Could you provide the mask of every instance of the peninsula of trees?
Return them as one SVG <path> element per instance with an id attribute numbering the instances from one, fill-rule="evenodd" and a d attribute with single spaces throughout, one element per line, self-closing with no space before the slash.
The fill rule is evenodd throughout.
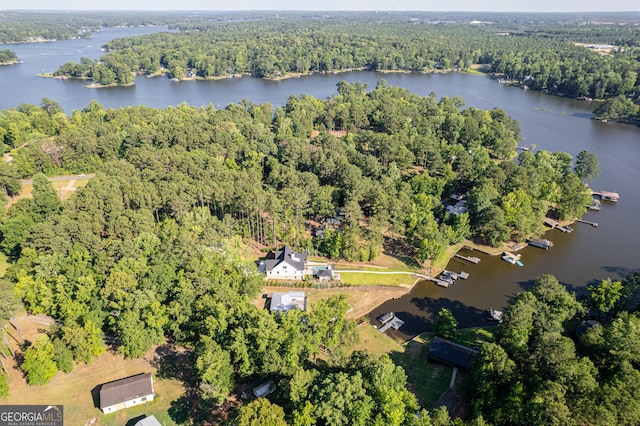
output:
<path id="1" fill-rule="evenodd" d="M 20 200 L 10 207 L 0 223 L 0 247 L 12 261 L 6 276 L 29 313 L 47 313 L 57 325 L 26 349 L 22 367 L 30 384 L 46 383 L 58 370 L 69 371 L 77 363 L 87 363 L 106 350 L 105 340 L 126 357 L 141 357 L 153 344 L 169 339 L 190 351 L 200 407 L 210 407 L 225 399 L 237 380 L 273 377 L 280 385 L 276 398 L 244 404 L 237 417 L 238 425 L 272 420 L 273 424 L 374 424 L 397 425 L 462 424 L 441 410 L 421 411 L 414 395 L 406 389 L 406 375 L 386 356 L 378 358 L 362 352 L 342 357 L 340 349 L 356 340 L 354 321 L 344 319 L 348 307 L 341 296 L 317 303 L 309 313 L 294 311 L 278 317 L 249 303 L 263 285 L 254 263 L 245 256 L 245 242 L 254 241 L 270 248 L 283 243 L 347 260 L 373 259 L 385 240 L 397 240 L 419 262 L 441 256 L 448 245 L 469 236 L 493 244 L 539 232 L 547 213 L 563 219 L 581 215 L 592 198 L 583 181 L 598 173 L 597 158 L 585 151 L 574 159 L 564 152 L 523 151 L 516 157 L 520 126 L 502 110 L 465 109 L 462 98 L 421 97 L 380 81 L 373 91 L 361 83 L 339 83 L 337 95 L 327 100 L 293 96 L 280 108 L 243 102 L 219 110 L 181 105 L 160 110 L 142 106 L 107 110 L 96 102 L 67 116 L 52 99 L 0 112 L 0 138 L 14 160 L 0 163 L 0 183 L 8 197 L 20 192 L 19 178 L 33 176 L 33 198 Z M 511 424 L 531 419 L 542 424 L 563 423 L 575 411 L 577 420 L 594 419 L 610 424 L 638 419 L 635 411 L 618 409 L 610 404 L 637 401 L 638 391 L 625 383 L 637 374 L 637 356 L 621 350 L 620 330 L 638 328 L 636 314 L 624 314 L 637 308 L 637 281 L 603 283 L 592 290 L 593 307 L 602 313 L 601 326 L 578 337 L 568 325 L 583 318 L 586 310 L 552 278 L 543 277 L 533 290 L 518 297 L 506 314 L 496 342 L 485 347 L 473 371 L 471 424 Z M 86 173 L 97 174 L 63 204 L 44 174 Z M 319 240 L 310 237 L 305 221 L 334 216 L 340 208 L 342 225 Z M 453 194 L 466 194 L 468 213 L 447 213 L 445 202 Z M 3 294 L 1 316 L 8 319 L 17 303 Z M 334 353 L 326 364 L 311 362 L 322 351 Z M 6 386 L 6 377 L 0 374 L 0 393 Z"/>
<path id="2" fill-rule="evenodd" d="M 0 65 L 6 65 L 10 64 L 17 63 L 19 59 L 16 53 L 8 49 L 2 49 L 4 50 L 0 50 Z"/>

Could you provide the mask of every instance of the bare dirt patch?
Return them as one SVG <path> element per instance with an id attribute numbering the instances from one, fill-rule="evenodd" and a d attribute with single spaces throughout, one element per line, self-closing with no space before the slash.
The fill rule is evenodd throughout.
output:
<path id="1" fill-rule="evenodd" d="M 327 132 L 337 138 L 340 138 L 346 135 L 348 133 L 344 130 L 330 130 Z M 320 134 L 320 130 L 313 130 L 311 134 L 311 139 L 315 138 L 316 137 Z"/>

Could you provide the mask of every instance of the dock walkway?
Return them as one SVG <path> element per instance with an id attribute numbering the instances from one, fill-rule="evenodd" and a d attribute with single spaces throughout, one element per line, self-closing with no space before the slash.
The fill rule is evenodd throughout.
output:
<path id="1" fill-rule="evenodd" d="M 456 253 L 454 256 L 458 258 L 462 259 L 475 264 L 479 263 L 481 259 L 477 257 L 469 256 L 464 256 Z"/>

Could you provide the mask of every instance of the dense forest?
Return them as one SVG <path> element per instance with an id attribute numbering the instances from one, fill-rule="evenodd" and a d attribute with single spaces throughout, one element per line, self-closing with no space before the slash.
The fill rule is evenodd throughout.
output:
<path id="1" fill-rule="evenodd" d="M 5 11 L 0 12 L 0 44 L 9 43 L 41 42 L 47 40 L 63 40 L 79 38 L 90 38 L 92 32 L 97 31 L 104 27 L 130 26 L 168 25 L 177 21 L 175 14 L 171 14 L 159 12 L 127 12 L 101 11 L 101 13 L 76 11 L 72 12 L 40 11 Z M 181 15 L 182 20 L 188 19 L 189 14 Z"/>
<path id="2" fill-rule="evenodd" d="M 396 239 L 406 245 L 418 262 L 437 259 L 452 244 L 470 236 L 494 244 L 540 232 L 544 216 L 549 213 L 564 218 L 583 214 L 591 196 L 583 181 L 597 175 L 597 158 L 585 151 L 575 159 L 564 153 L 522 151 L 514 162 L 520 132 L 518 123 L 499 110 L 465 109 L 461 98 L 420 97 L 381 81 L 372 92 L 362 83 L 339 83 L 337 95 L 328 100 L 293 96 L 280 108 L 243 102 L 219 110 L 182 105 L 161 110 L 144 107 L 105 109 L 95 102 L 67 117 L 56 102 L 44 98 L 40 106 L 26 105 L 0 113 L 0 135 L 13 160 L 0 166 L 0 181 L 8 198 L 20 192 L 20 178 L 33 176 L 33 197 L 13 203 L 0 223 L 0 246 L 13 262 L 6 275 L 28 312 L 51 315 L 57 325 L 25 351 L 23 366 L 29 384 L 47 383 L 59 370 L 70 371 L 76 362 L 87 363 L 105 351 L 105 339 L 126 357 L 139 357 L 165 338 L 191 349 L 200 402 L 213 405 L 223 400 L 238 380 L 254 377 L 275 378 L 280 384 L 276 408 L 265 401 L 244 405 L 239 418 L 276 412 L 292 424 L 431 424 L 431 418 L 450 422 L 445 409 L 414 416 L 419 407 L 414 396 L 406 390 L 406 375 L 386 357 L 378 358 L 358 352 L 346 357 L 339 348 L 356 340 L 354 321 L 343 319 L 348 307 L 340 296 L 316 304 L 310 313 L 294 312 L 278 317 L 249 303 L 263 283 L 242 242 L 253 240 L 271 248 L 283 243 L 336 257 L 365 261 L 374 257 L 385 240 Z M 97 172 L 89 183 L 63 204 L 45 175 Z M 342 224 L 319 240 L 310 237 L 305 220 L 332 217 L 340 209 Z M 448 214 L 444 208 L 449 194 L 467 194 L 468 213 Z M 327 368 L 307 362 L 321 351 L 336 353 Z M 2 317 L 9 317 L 15 302 L 9 297 Z"/>
<path id="3" fill-rule="evenodd" d="M 242 406 L 235 421 L 239 424 L 320 424 L 438 425 L 461 424 L 444 410 L 421 411 L 415 396 L 406 389 L 406 374 L 386 356 L 378 358 L 362 351 L 347 355 L 341 349 L 357 339 L 354 320 L 346 320 L 347 303 L 339 295 L 313 305 L 312 311 L 276 316 L 249 303 L 263 283 L 245 249 L 249 240 L 270 248 L 286 244 L 331 256 L 364 261 L 374 257 L 384 242 L 393 239 L 403 243 L 418 263 L 439 258 L 449 245 L 470 237 L 493 245 L 538 234 L 546 214 L 565 219 L 582 215 L 592 198 L 584 182 L 598 175 L 597 157 L 583 150 L 575 159 L 565 152 L 516 151 L 521 129 L 503 110 L 465 109 L 462 98 L 420 97 L 381 81 L 373 91 L 361 83 L 339 83 L 337 95 L 327 100 L 292 95 L 282 108 L 243 102 L 221 109 L 192 107 L 185 104 L 161 110 L 144 107 L 106 109 L 96 102 L 67 116 L 53 99 L 0 112 L 0 138 L 13 161 L 0 163 L 0 184 L 8 198 L 21 192 L 20 178 L 33 177 L 33 197 L 20 200 L 9 208 L 0 222 L 0 247 L 12 261 L 5 277 L 29 313 L 45 313 L 57 320 L 54 327 L 25 350 L 22 367 L 30 384 L 46 383 L 59 371 L 71 371 L 76 363 L 87 363 L 106 350 L 105 341 L 127 357 L 142 357 L 152 345 L 167 339 L 190 350 L 197 391 L 200 408 L 222 402 L 237 381 L 256 377 L 277 380 L 279 389 L 270 400 L 260 399 Z M 610 424 L 634 423 L 635 412 L 614 407 L 613 391 L 624 394 L 623 405 L 638 399 L 635 387 L 623 384 L 635 374 L 638 360 L 621 349 L 620 330 L 636 326 L 637 278 L 594 286 L 589 300 L 579 303 L 551 277 L 542 277 L 532 290 L 519 296 L 507 312 L 495 343 L 485 347 L 471 373 L 471 424 L 511 424 L 532 419 L 561 424 L 580 408 L 575 424 L 594 418 Z M 91 172 L 97 175 L 62 204 L 46 175 Z M 311 237 L 305 221 L 336 216 L 339 209 L 342 224 L 321 239 Z M 580 335 L 574 325 L 587 315 L 583 306 L 590 306 L 601 324 Z M 447 213 L 448 197 L 465 193 L 468 211 L 460 214 Z M 18 303 L 3 290 L 2 318 L 8 318 Z M 322 352 L 332 354 L 326 363 L 311 362 Z M 0 392 L 5 392 L 6 376 L 0 374 Z"/>
<path id="4" fill-rule="evenodd" d="M 12 179 L 43 173 L 50 175 L 95 172 L 111 161 L 124 160 L 143 171 L 146 180 L 158 186 L 155 191 L 146 191 L 150 210 L 157 222 L 166 215 L 180 217 L 194 206 L 206 207 L 220 220 L 231 219 L 235 231 L 262 244 L 276 247 L 276 241 L 351 260 L 373 259 L 386 233 L 402 238 L 419 263 L 440 258 L 448 246 L 470 237 L 495 246 L 510 240 L 520 241 L 542 232 L 544 216 L 550 215 L 564 220 L 582 216 L 590 202 L 590 192 L 582 181 L 597 176 L 597 159 L 585 151 L 574 159 L 566 153 L 522 151 L 514 163 L 520 132 L 519 124 L 500 110 L 463 109 L 462 98 L 420 97 L 380 81 L 376 89 L 368 92 L 365 84 L 340 82 L 337 96 L 325 102 L 309 96 L 291 96 L 285 106 L 274 111 L 270 104 L 256 105 L 246 102 L 219 110 L 182 105 L 162 110 L 140 107 L 105 110 L 95 103 L 67 118 L 56 103 L 45 98 L 40 106 L 25 105 L 0 113 L 0 135 L 13 155 L 12 165 L 4 165 L 7 195 L 14 192 Z M 306 236 L 304 220 L 332 217 L 338 208 L 344 218 L 342 227 L 319 241 Z M 446 211 L 450 195 L 466 195 L 467 211 L 457 215 Z"/>
<path id="5" fill-rule="evenodd" d="M 104 47 L 110 52 L 96 61 L 84 60 L 78 64 L 70 62 L 60 67 L 54 74 L 89 79 L 98 84 L 132 84 L 132 73 L 154 74 L 165 71 L 170 78 L 216 78 L 249 73 L 257 77 L 274 78 L 312 72 L 330 72 L 357 69 L 427 72 L 442 70 L 462 70 L 477 67 L 529 88 L 563 96 L 603 99 L 621 95 L 637 99 L 640 46 L 640 30 L 637 26 L 586 25 L 579 23 L 526 24 L 522 22 L 502 21 L 487 24 L 432 21 L 391 15 L 373 20 L 370 16 L 315 19 L 297 17 L 253 20 L 241 22 L 205 21 L 180 22 L 174 25 L 180 33 L 163 33 L 113 40 Z M 587 47 L 596 43 L 609 43 L 612 47 L 608 54 Z"/>
<path id="6" fill-rule="evenodd" d="M 630 425 L 640 423 L 640 369 L 640 318 L 638 314 L 640 289 L 640 274 L 636 273 L 621 281 L 606 280 L 589 287 L 589 296 L 579 302 L 555 277 L 548 275 L 539 277 L 532 289 L 517 296 L 506 310 L 503 324 L 499 327 L 495 343 L 485 344 L 471 372 L 469 392 L 474 415 L 489 424 L 498 425 L 526 424 L 565 425 Z"/>

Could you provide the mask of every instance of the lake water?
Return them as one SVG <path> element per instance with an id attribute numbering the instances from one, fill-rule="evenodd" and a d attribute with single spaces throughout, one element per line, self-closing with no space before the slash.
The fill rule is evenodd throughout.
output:
<path id="1" fill-rule="evenodd" d="M 489 109 L 498 106 L 520 121 L 524 139 L 520 144 L 553 151 L 565 151 L 575 156 L 584 149 L 594 153 L 599 157 L 601 173 L 591 184 L 594 189 L 620 192 L 621 200 L 618 204 L 604 203 L 601 212 L 589 212 L 584 219 L 600 223 L 598 228 L 576 223 L 572 235 L 551 230 L 546 236 L 556 244 L 549 251 L 528 247 L 521 251 L 524 268 L 511 265 L 495 257 L 474 254 L 483 260 L 476 266 L 453 259 L 448 268 L 458 272 L 463 269 L 471 274 L 470 278 L 446 289 L 427 283 L 420 283 L 405 297 L 387 303 L 372 312 L 372 319 L 380 312 L 392 311 L 408 323 L 396 334 L 398 338 L 406 338 L 429 328 L 431 320 L 440 307 L 450 307 L 462 326 L 483 325 L 487 307 L 504 308 L 514 295 L 527 288 L 539 274 L 551 273 L 572 290 L 579 291 L 605 278 L 619 279 L 640 269 L 640 231 L 637 225 L 640 211 L 640 128 L 591 120 L 591 110 L 597 105 L 502 85 L 487 77 L 455 73 L 430 75 L 363 72 L 317 75 L 274 82 L 245 77 L 237 79 L 173 82 L 164 77 L 137 77 L 135 86 L 126 88 L 87 89 L 86 82 L 57 80 L 37 77 L 37 73 L 52 72 L 67 61 L 79 61 L 80 57 L 97 58 L 101 53 L 100 46 L 112 38 L 160 31 L 164 28 L 115 28 L 96 33 L 93 39 L 9 46 L 25 62 L 0 68 L 0 108 L 14 107 L 23 102 L 38 104 L 44 96 L 60 103 L 67 112 L 86 107 L 93 98 L 107 107 L 138 105 L 162 108 L 184 102 L 197 106 L 212 104 L 219 108 L 246 98 L 256 104 L 268 102 L 276 106 L 282 106 L 291 94 L 307 94 L 323 99 L 335 94 L 337 81 L 361 81 L 373 88 L 382 77 L 391 85 L 403 87 L 424 97 L 433 91 L 439 96 L 461 96 L 468 106 Z"/>

